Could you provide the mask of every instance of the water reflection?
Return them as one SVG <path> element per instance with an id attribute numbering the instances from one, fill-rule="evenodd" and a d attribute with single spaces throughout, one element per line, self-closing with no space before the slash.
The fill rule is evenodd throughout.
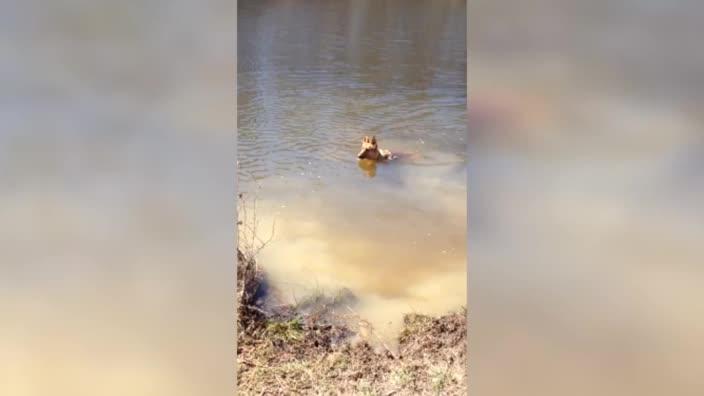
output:
<path id="1" fill-rule="evenodd" d="M 358 165 L 361 170 L 369 177 L 372 178 L 376 176 L 376 169 L 377 165 L 376 161 L 364 159 L 360 160 L 358 160 Z"/>

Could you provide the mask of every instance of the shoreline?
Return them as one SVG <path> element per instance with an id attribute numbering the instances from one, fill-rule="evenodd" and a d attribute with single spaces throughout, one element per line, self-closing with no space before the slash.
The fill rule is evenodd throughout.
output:
<path id="1" fill-rule="evenodd" d="M 343 321 L 335 320 L 334 308 L 340 301 L 337 296 L 318 301 L 320 309 L 303 311 L 298 307 L 290 305 L 280 307 L 274 312 L 267 311 L 256 303 L 266 276 L 258 267 L 254 259 L 249 258 L 238 249 L 237 276 L 237 370 L 238 394 L 310 394 L 409 395 L 428 394 L 463 395 L 467 393 L 467 317 L 465 308 L 437 317 L 412 313 L 404 315 L 403 328 L 398 338 L 398 351 L 392 351 L 387 347 L 375 349 L 372 344 L 373 331 L 362 325 L 355 329 Z"/>

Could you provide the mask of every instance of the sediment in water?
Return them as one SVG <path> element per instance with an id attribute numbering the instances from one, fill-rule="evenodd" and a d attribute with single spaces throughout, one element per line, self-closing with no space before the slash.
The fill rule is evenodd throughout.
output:
<path id="1" fill-rule="evenodd" d="M 335 305 L 339 297 L 320 299 L 321 309 L 302 308 L 290 305 L 279 307 L 271 313 L 259 305 L 257 298 L 265 281 L 265 275 L 258 267 L 255 260 L 246 256 L 238 248 L 237 257 L 238 340 L 237 355 L 238 394 L 363 394 L 406 395 L 428 394 L 463 395 L 467 393 L 467 312 L 465 308 L 438 318 L 413 313 L 405 315 L 403 329 L 399 337 L 399 352 L 375 351 L 359 330 L 355 331 L 343 321 L 336 321 L 327 308 Z"/>

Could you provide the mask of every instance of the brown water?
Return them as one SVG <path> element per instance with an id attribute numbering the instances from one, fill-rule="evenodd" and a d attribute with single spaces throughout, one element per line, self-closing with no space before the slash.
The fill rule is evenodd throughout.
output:
<path id="1" fill-rule="evenodd" d="M 321 290 L 329 294 L 346 287 L 360 300 L 354 309 L 371 323 L 380 335 L 393 339 L 402 314 L 413 311 L 438 314 L 466 304 L 466 31 L 464 2 L 389 2 L 355 1 L 294 3 L 283 1 L 240 1 L 238 13 L 238 160 L 239 190 L 257 198 L 257 217 L 266 238 L 275 222 L 274 240 L 258 255 L 275 288 L 289 302 Z M 376 134 L 382 148 L 410 154 L 400 160 L 371 167 L 357 162 L 356 155 L 363 135 Z"/>

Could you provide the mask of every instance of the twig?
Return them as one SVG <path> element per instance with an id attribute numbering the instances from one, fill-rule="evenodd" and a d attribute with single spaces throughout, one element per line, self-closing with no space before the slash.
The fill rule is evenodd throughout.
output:
<path id="1" fill-rule="evenodd" d="M 246 305 L 245 307 L 249 309 L 251 309 L 261 313 L 268 316 L 271 316 L 272 314 L 255 306 L 251 305 Z"/>
<path id="2" fill-rule="evenodd" d="M 268 367 L 251 362 L 240 358 L 238 363 L 242 363 L 253 367 L 257 367 L 261 368 L 268 369 Z"/>
<path id="3" fill-rule="evenodd" d="M 256 257 L 261 250 L 265 247 L 274 239 L 276 223 L 275 218 L 272 222 L 272 229 L 268 239 L 264 240 L 258 237 L 258 231 L 259 221 L 257 218 L 257 211 L 258 191 L 263 187 L 250 172 L 249 177 L 255 184 L 258 187 L 249 200 L 251 203 L 251 212 L 248 208 L 248 200 L 243 192 L 239 194 L 240 207 L 239 210 L 242 214 L 243 219 L 238 221 L 238 233 L 242 241 L 242 245 L 250 259 Z"/>

